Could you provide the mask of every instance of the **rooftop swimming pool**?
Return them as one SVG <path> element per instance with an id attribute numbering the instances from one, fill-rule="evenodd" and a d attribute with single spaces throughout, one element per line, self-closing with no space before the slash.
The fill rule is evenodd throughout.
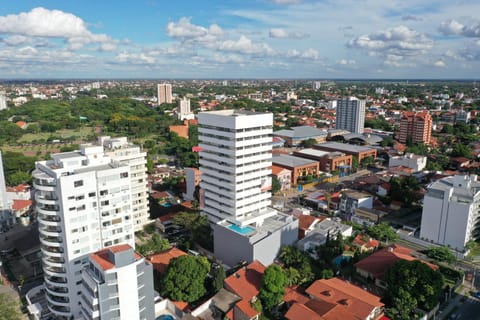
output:
<path id="1" fill-rule="evenodd" d="M 228 226 L 228 228 L 234 231 L 243 235 L 246 235 L 255 231 L 254 227 L 246 226 L 243 227 L 232 224 Z"/>
<path id="2" fill-rule="evenodd" d="M 155 319 L 157 320 L 174 320 L 174 317 L 173 316 L 168 314 L 163 314 L 165 315 L 160 315 L 160 316 Z"/>

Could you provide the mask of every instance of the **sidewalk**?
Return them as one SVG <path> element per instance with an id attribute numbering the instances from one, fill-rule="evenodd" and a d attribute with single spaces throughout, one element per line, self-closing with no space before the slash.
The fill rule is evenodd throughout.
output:
<path id="1" fill-rule="evenodd" d="M 449 318 L 448 317 L 455 307 L 463 305 L 462 304 L 462 298 L 468 297 L 469 293 L 469 291 L 473 290 L 470 283 L 466 283 L 462 284 L 459 289 L 456 293 L 455 297 L 449 302 L 448 306 L 443 309 L 441 314 L 437 312 L 437 316 L 433 318 L 436 320 L 446 320 Z"/>

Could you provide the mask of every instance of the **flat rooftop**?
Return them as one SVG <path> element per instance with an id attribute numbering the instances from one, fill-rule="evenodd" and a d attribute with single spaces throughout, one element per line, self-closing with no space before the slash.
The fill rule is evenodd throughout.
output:
<path id="1" fill-rule="evenodd" d="M 354 145 L 335 142 L 327 142 L 325 143 L 317 144 L 316 147 L 323 148 L 327 148 L 341 151 L 346 152 L 354 153 L 365 152 L 375 150 L 375 148 L 368 147 L 364 146 L 360 146 Z"/>
<path id="2" fill-rule="evenodd" d="M 292 167 L 305 166 L 315 164 L 317 163 L 317 161 L 303 158 L 290 155 L 280 154 L 276 154 L 278 155 L 273 155 L 272 159 L 272 163 L 278 165 L 288 167 Z"/>

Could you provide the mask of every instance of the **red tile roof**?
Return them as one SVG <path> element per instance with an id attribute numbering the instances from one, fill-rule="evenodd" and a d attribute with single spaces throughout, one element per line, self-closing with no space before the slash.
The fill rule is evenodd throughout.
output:
<path id="1" fill-rule="evenodd" d="M 295 302 L 302 303 L 300 304 L 305 304 L 309 299 L 307 296 L 301 293 L 295 288 L 286 287 L 285 292 L 283 299 L 284 302 L 291 304 Z"/>
<path id="2" fill-rule="evenodd" d="M 235 273 L 225 279 L 225 285 L 228 290 L 236 294 L 242 298 L 248 301 L 257 296 L 259 292 L 261 286 L 261 282 L 265 269 L 264 265 L 257 261 L 254 261 L 244 268 L 240 269 Z"/>
<path id="3" fill-rule="evenodd" d="M 109 259 L 110 257 L 109 252 L 115 253 L 129 250 L 133 249 L 130 245 L 126 244 L 119 245 L 108 247 L 91 254 L 90 258 L 94 261 L 104 270 L 109 270 L 115 268 L 115 263 Z M 134 251 L 134 255 L 137 261 L 143 257 Z"/>
<path id="4" fill-rule="evenodd" d="M 326 304 L 319 304 L 315 305 L 316 309 L 324 313 L 323 317 L 330 319 L 355 319 L 355 317 L 348 318 L 335 316 L 335 314 L 344 314 L 344 311 L 361 319 L 368 317 L 376 308 L 381 308 L 385 305 L 380 302 L 380 297 L 374 295 L 358 287 L 338 278 L 333 278 L 329 279 L 323 279 L 315 281 L 311 286 L 307 288 L 306 292 L 315 299 L 327 302 L 333 305 L 340 305 L 340 308 L 330 306 Z M 326 315 L 333 311 L 333 313 L 327 318 Z"/>
<path id="5" fill-rule="evenodd" d="M 377 248 L 379 245 L 379 241 L 374 239 L 370 238 L 367 236 L 368 239 L 364 239 L 365 235 L 361 234 L 358 234 L 353 241 L 353 244 L 361 247 L 364 246 L 367 248 Z"/>
<path id="6" fill-rule="evenodd" d="M 317 217 L 309 215 L 301 215 L 297 218 L 299 218 L 299 224 L 298 228 L 302 230 L 308 230 L 315 222 L 321 220 L 317 218 Z"/>
<path id="7" fill-rule="evenodd" d="M 237 302 L 235 306 L 244 314 L 249 318 L 252 318 L 259 314 L 259 312 L 254 309 L 251 305 L 250 302 L 244 299 L 238 302 Z"/>
<path id="8" fill-rule="evenodd" d="M 160 253 L 153 255 L 147 258 L 152 264 L 154 269 L 161 273 L 165 272 L 169 264 L 171 259 L 176 258 L 180 256 L 187 255 L 187 253 L 175 247 L 173 247 L 169 249 Z"/>
<path id="9" fill-rule="evenodd" d="M 32 201 L 30 200 L 23 200 L 15 199 L 13 200 L 12 209 L 15 211 L 19 211 L 31 206 L 32 205 Z"/>
<path id="10" fill-rule="evenodd" d="M 324 320 L 326 319 L 319 315 L 314 311 L 304 305 L 300 303 L 294 303 L 290 308 L 285 315 L 285 318 L 289 320 L 300 320 L 298 319 L 307 320 Z"/>
<path id="11" fill-rule="evenodd" d="M 276 166 L 277 165 L 272 165 L 271 170 L 272 170 L 272 174 L 274 175 L 278 175 L 279 174 L 283 171 L 285 171 L 283 170 L 289 171 L 289 170 L 282 167 Z"/>
<path id="12" fill-rule="evenodd" d="M 378 251 L 356 263 L 354 266 L 369 273 L 375 278 L 379 279 L 383 279 L 384 276 L 387 269 L 400 260 L 404 260 L 411 261 L 418 260 L 426 264 L 434 270 L 438 270 L 438 266 L 429 263 L 418 259 L 412 256 L 412 253 L 414 250 L 394 244 L 388 247 Z"/>

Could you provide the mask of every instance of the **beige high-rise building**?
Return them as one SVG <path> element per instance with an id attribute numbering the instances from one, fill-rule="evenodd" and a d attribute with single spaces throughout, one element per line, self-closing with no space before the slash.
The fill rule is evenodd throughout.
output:
<path id="1" fill-rule="evenodd" d="M 160 105 L 164 103 L 172 103 L 172 88 L 171 84 L 167 83 L 162 83 L 164 84 L 159 84 L 157 85 L 158 97 L 158 105 Z"/>

